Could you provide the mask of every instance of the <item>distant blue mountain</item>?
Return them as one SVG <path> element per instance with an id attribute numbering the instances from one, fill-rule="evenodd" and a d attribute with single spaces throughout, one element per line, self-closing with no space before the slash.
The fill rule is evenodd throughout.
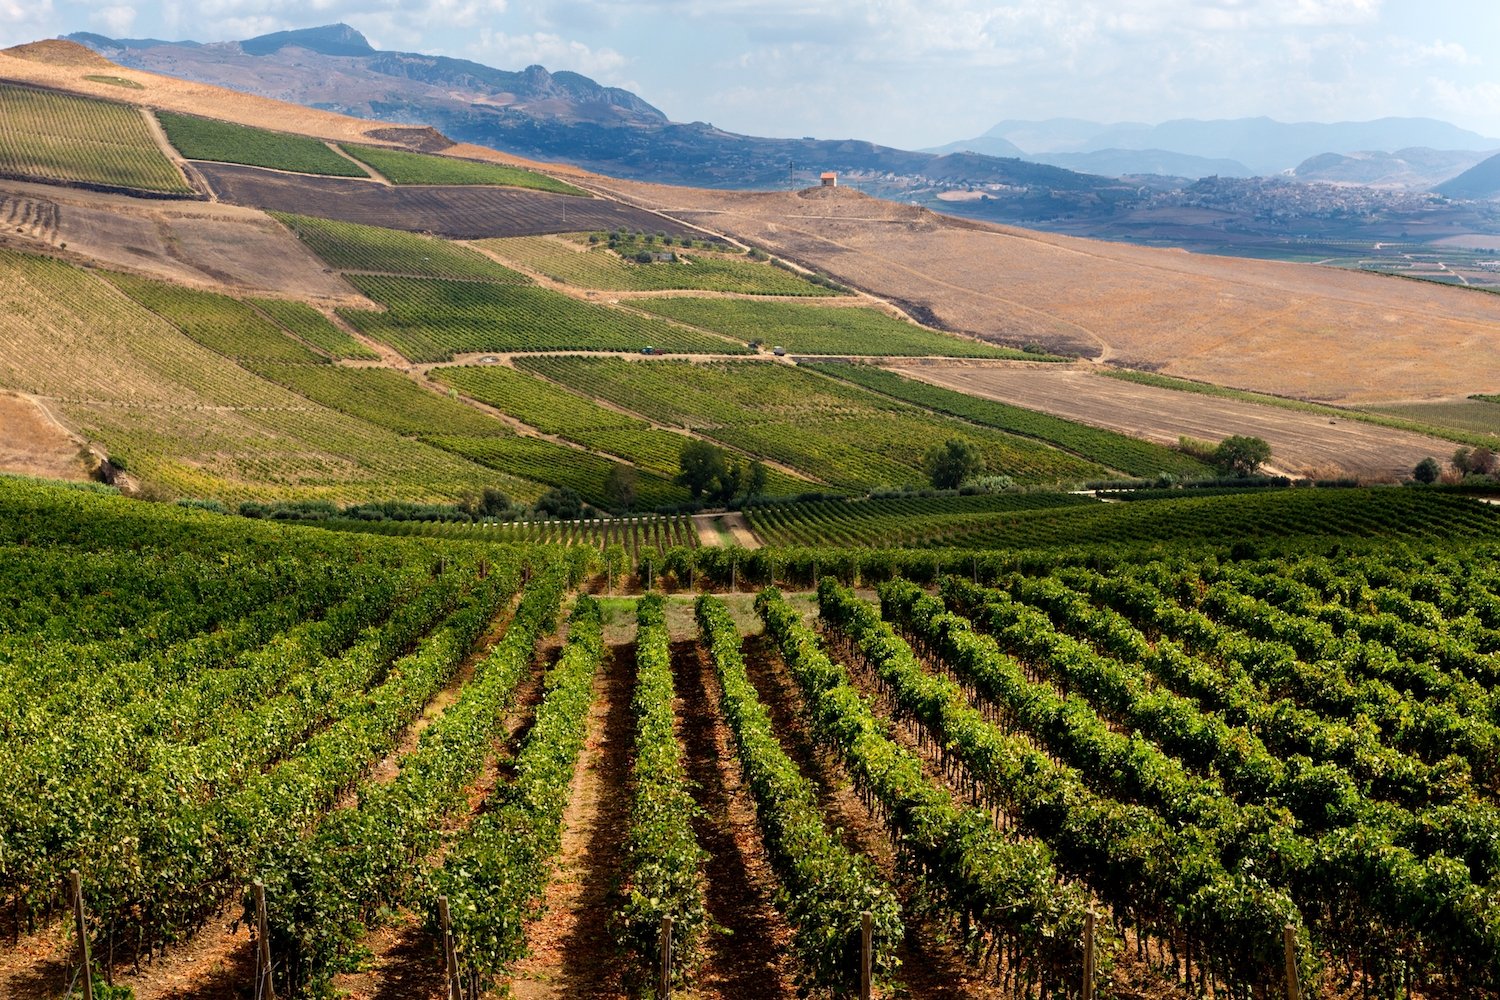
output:
<path id="1" fill-rule="evenodd" d="M 1002 121 L 979 138 L 949 144 L 939 149 L 980 148 L 999 141 L 1024 150 L 1026 158 L 1095 172 L 1114 173 L 1106 164 L 1119 164 L 1122 173 L 1162 172 L 1149 169 L 1151 160 L 1161 160 L 1167 172 L 1183 176 L 1203 176 L 1214 172 L 1222 176 L 1271 175 L 1283 173 L 1320 154 L 1402 150 L 1412 148 L 1485 151 L 1500 147 L 1500 141 L 1431 118 L 1384 118 L 1366 122 L 1284 123 L 1263 117 L 1226 120 L 1176 120 L 1154 125 L 1139 123 L 1109 124 L 1072 119 Z M 1108 153 L 1104 160 L 1078 160 L 1074 155 Z M 1162 154 L 1199 158 L 1178 160 L 1172 167 Z M 1143 161 L 1126 157 L 1126 152 L 1147 153 Z"/>
<path id="2" fill-rule="evenodd" d="M 1500 198 L 1500 153 L 1483 161 L 1456 177 L 1434 188 L 1435 192 L 1451 198 L 1471 200 L 1486 200 Z"/>

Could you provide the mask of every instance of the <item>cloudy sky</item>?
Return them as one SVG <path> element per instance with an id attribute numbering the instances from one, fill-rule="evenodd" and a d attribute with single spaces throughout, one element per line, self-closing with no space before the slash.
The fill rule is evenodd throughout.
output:
<path id="1" fill-rule="evenodd" d="M 1346 120 L 1398 115 L 1439 117 L 1490 136 L 1500 136 L 1500 4 L 1492 0 L 854 0 L 838 3 L 803 0 L 170 0 L 0 0 L 0 41 L 9 44 L 85 29 L 120 36 L 216 41 L 343 20 L 362 30 L 378 48 L 447 54 L 514 70 L 535 62 L 632 89 L 679 121 L 701 120 L 750 134 L 865 138 L 907 148 L 979 135 L 1000 119 L 1066 117 L 1123 122 L 1266 115 L 1283 120 Z"/>

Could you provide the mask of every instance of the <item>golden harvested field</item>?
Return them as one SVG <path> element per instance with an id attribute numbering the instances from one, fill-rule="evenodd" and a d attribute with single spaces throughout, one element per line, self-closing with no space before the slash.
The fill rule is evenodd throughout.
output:
<path id="1" fill-rule="evenodd" d="M 89 469 L 82 458 L 81 443 L 54 421 L 42 407 L 28 397 L 0 391 L 0 427 L 5 431 L 0 436 L 0 472 L 65 480 L 83 481 L 89 479 Z"/>
<path id="2" fill-rule="evenodd" d="M 280 224 L 256 210 L 231 205 L 184 201 L 149 200 L 14 181 L 0 181 L 0 219 L 8 223 L 1 232 L 23 246 L 41 251 L 61 250 L 118 269 L 198 287 L 240 293 L 248 291 L 357 307 L 369 302 L 336 274 L 327 273 L 322 262 Z"/>
<path id="3" fill-rule="evenodd" d="M 1100 375 L 1081 365 L 985 366 L 918 363 L 899 367 L 901 374 L 979 397 L 994 399 L 1165 444 L 1175 444 L 1181 435 L 1215 441 L 1236 433 L 1264 438 L 1272 447 L 1271 465 L 1286 472 L 1322 478 L 1346 474 L 1372 479 L 1405 479 L 1416 464 L 1429 455 L 1444 460 L 1457 446 L 1452 442 L 1351 420 L 1333 420 L 1321 415 L 1142 385 Z"/>
<path id="4" fill-rule="evenodd" d="M 843 188 L 768 194 L 705 191 L 611 181 L 606 186 L 633 202 L 757 243 L 899 303 L 920 318 L 1011 344 L 1033 342 L 1103 360 L 1149 367 L 1208 382 L 1330 402 L 1368 402 L 1439 397 L 1500 390 L 1500 296 L 1316 266 L 1209 256 L 1070 238 L 948 218 L 917 208 L 882 202 Z"/>

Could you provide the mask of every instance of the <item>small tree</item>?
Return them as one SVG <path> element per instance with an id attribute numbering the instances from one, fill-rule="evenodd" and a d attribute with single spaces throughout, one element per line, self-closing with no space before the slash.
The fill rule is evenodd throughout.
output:
<path id="1" fill-rule="evenodd" d="M 706 441 L 692 440 L 683 446 L 679 459 L 679 473 L 674 481 L 679 485 L 686 487 L 695 499 L 716 493 L 728 470 L 724 451 Z"/>
<path id="2" fill-rule="evenodd" d="M 615 464 L 604 482 L 604 493 L 614 511 L 623 512 L 633 509 L 638 499 L 638 471 L 634 466 L 627 464 Z"/>
<path id="3" fill-rule="evenodd" d="M 1488 475 L 1495 471 L 1496 465 L 1496 455 L 1491 449 L 1482 446 L 1474 449 L 1469 455 L 1469 472 L 1478 475 Z"/>
<path id="4" fill-rule="evenodd" d="M 534 508 L 537 513 L 563 520 L 576 520 L 583 514 L 583 505 L 581 497 L 572 488 L 560 487 L 549 490 L 539 499 Z"/>
<path id="5" fill-rule="evenodd" d="M 1435 458 L 1427 457 L 1417 464 L 1413 471 L 1414 480 L 1423 484 L 1430 484 L 1436 482 L 1441 474 L 1441 467 Z"/>
<path id="6" fill-rule="evenodd" d="M 493 516 L 505 513 L 512 507 L 512 500 L 505 492 L 493 487 L 486 487 L 483 492 L 480 510 L 485 516 Z"/>
<path id="7" fill-rule="evenodd" d="M 928 452 L 924 461 L 924 467 L 933 486 L 940 489 L 955 489 L 965 481 L 978 475 L 984 471 L 984 461 L 976 446 L 969 442 L 959 439 L 949 439 L 944 445 L 935 447 Z"/>
<path id="8" fill-rule="evenodd" d="M 1268 443 L 1261 438 L 1238 435 L 1234 435 L 1222 440 L 1213 453 L 1213 462 L 1223 471 L 1244 477 L 1254 473 L 1271 457 L 1271 449 Z"/>
<path id="9" fill-rule="evenodd" d="M 765 464 L 758 460 L 750 462 L 745 479 L 745 492 L 747 496 L 759 496 L 764 494 L 767 488 L 768 470 Z"/>

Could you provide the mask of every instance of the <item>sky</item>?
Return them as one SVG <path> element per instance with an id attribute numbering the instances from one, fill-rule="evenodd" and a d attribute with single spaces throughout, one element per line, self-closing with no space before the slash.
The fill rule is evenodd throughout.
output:
<path id="1" fill-rule="evenodd" d="M 363 31 L 377 48 L 443 54 L 512 70 L 537 63 L 631 89 L 678 121 L 708 121 L 728 130 L 755 135 L 866 139 L 916 149 L 980 135 L 1002 119 L 1082 118 L 1104 122 L 1266 116 L 1285 121 L 1363 120 L 1387 116 L 1434 116 L 1492 137 L 1500 137 L 1500 3 L 1493 0 L 865 0 L 556 0 L 0 0 L 0 41 L 6 45 L 83 30 L 118 36 L 218 41 L 342 21 Z"/>

